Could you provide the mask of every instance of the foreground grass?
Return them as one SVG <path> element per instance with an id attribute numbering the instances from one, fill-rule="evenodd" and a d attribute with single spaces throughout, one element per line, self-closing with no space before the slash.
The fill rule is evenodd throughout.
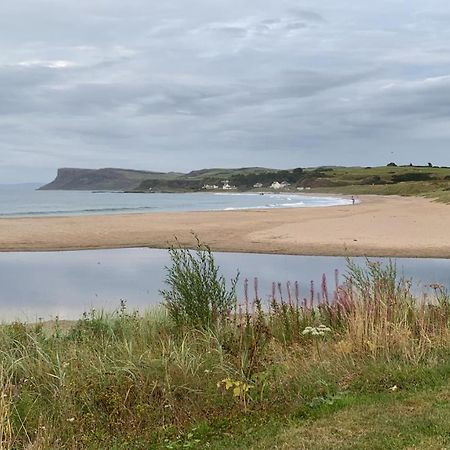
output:
<path id="1" fill-rule="evenodd" d="M 450 445 L 450 382 L 442 380 L 444 384 L 431 386 L 420 390 L 408 390 L 400 392 L 387 392 L 364 395 L 349 394 L 335 399 L 324 405 L 319 406 L 311 405 L 311 410 L 298 417 L 294 415 L 288 418 L 270 417 L 265 424 L 250 423 L 246 431 L 241 429 L 234 436 L 211 442 L 211 447 L 220 450 L 240 448 L 253 449 L 306 449 L 310 450 L 341 449 L 381 450 L 388 449 L 447 449 Z"/>
<path id="2" fill-rule="evenodd" d="M 275 286 L 269 306 L 264 310 L 256 292 L 254 301 L 246 300 L 227 315 L 206 326 L 175 324 L 161 308 L 141 315 L 127 311 L 125 304 L 113 314 L 90 313 L 71 326 L 16 323 L 0 326 L 0 449 L 80 449 L 286 448 L 324 449 L 329 448 L 445 448 L 449 445 L 450 299 L 443 289 L 435 287 L 435 297 L 422 300 L 412 297 L 408 283 L 396 281 L 395 270 L 372 264 L 365 270 L 354 267 L 349 282 L 329 294 L 325 278 L 318 294 L 311 289 L 311 299 L 300 299 L 296 287 Z"/>
<path id="3" fill-rule="evenodd" d="M 245 355 L 224 351 L 214 334 L 188 333 L 172 340 L 159 317 L 149 316 L 143 318 L 94 318 L 80 322 L 65 335 L 40 336 L 37 329 L 27 331 L 17 324 L 5 329 L 12 341 L 2 336 L 2 349 L 8 353 L 10 374 L 4 373 L 2 404 L 4 437 L 11 445 L 3 448 L 136 448 L 276 448 L 303 448 L 325 448 L 332 443 L 339 448 L 370 448 L 372 434 L 380 432 L 392 448 L 402 448 L 403 443 L 429 436 L 433 445 L 448 438 L 448 404 L 448 390 L 438 388 L 450 373 L 450 353 L 442 347 L 410 360 L 397 356 L 391 359 L 338 352 L 338 347 L 331 343 L 321 345 L 321 358 L 311 347 L 286 349 L 277 341 L 266 353 L 266 359 L 252 376 L 243 378 L 240 357 Z M 216 386 L 223 379 L 244 380 L 253 387 L 247 398 L 242 390 L 236 395 Z M 396 385 L 399 392 L 390 391 Z M 414 413 L 406 409 L 409 403 Z M 409 437 L 409 429 L 416 429 Z"/>
<path id="4" fill-rule="evenodd" d="M 449 384 L 440 389 L 429 390 L 418 393 L 402 395 L 391 394 L 364 398 L 353 398 L 346 407 L 339 411 L 309 424 L 287 430 L 276 443 L 280 448 L 293 448 L 318 449 L 333 448 L 346 449 L 357 448 L 361 449 L 414 448 L 431 449 L 446 448 L 450 443 L 450 399 Z"/>
<path id="5" fill-rule="evenodd" d="M 15 361 L 9 360 L 15 370 L 6 379 L 3 371 L 3 391 L 0 409 L 2 414 L 3 448 L 116 448 L 153 448 L 157 449 L 208 448 L 223 449 L 246 448 L 324 449 L 331 448 L 446 448 L 450 443 L 449 426 L 450 412 L 449 399 L 450 351 L 444 347 L 438 348 L 416 361 L 396 355 L 393 359 L 348 353 L 331 341 L 321 345 L 319 359 L 315 349 L 292 346 L 289 350 L 276 341 L 266 354 L 267 360 L 245 381 L 253 386 L 247 397 L 216 387 L 222 379 L 241 380 L 238 361 L 224 352 L 214 335 L 190 333 L 172 341 L 167 334 L 165 319 L 158 314 L 139 318 L 88 318 L 75 325 L 67 334 L 39 337 L 40 330 L 32 329 L 26 331 L 17 324 L 6 327 L 7 334 L 14 332 L 14 340 L 6 352 L 15 354 Z M 4 352 L 7 343 L 3 333 L 2 348 Z"/>

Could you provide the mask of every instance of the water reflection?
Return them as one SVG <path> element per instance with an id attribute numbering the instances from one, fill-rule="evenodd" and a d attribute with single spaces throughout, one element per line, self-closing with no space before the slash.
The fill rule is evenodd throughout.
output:
<path id="1" fill-rule="evenodd" d="M 40 317 L 47 319 L 57 315 L 66 319 L 78 318 L 83 312 L 91 308 L 112 310 L 118 307 L 121 298 L 126 299 L 129 307 L 143 309 L 161 302 L 158 290 L 164 287 L 164 266 L 170 263 L 167 251 L 150 249 L 119 249 L 72 252 L 12 253 L 0 253 L 0 313 L 3 320 L 19 319 L 33 321 Z M 266 298 L 270 294 L 272 281 L 299 281 L 302 296 L 308 296 L 310 279 L 319 284 L 323 273 L 333 282 L 335 269 L 345 273 L 345 258 L 223 253 L 216 253 L 216 259 L 227 279 L 233 278 L 238 268 L 241 274 L 240 293 L 242 297 L 244 279 L 258 277 L 261 297 Z M 436 259 L 396 259 L 399 272 L 414 279 L 416 289 L 423 290 L 431 283 L 440 283 L 450 288 L 450 260 Z"/>

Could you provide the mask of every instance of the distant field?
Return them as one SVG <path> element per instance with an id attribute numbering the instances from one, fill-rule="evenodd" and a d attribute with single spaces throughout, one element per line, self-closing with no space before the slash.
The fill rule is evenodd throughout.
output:
<path id="1" fill-rule="evenodd" d="M 384 167 L 362 168 L 337 168 L 324 172 L 325 176 L 321 175 L 312 181 L 312 187 L 315 192 L 330 192 L 346 194 L 355 194 L 402 195 L 406 196 L 413 195 L 429 197 L 445 202 L 450 202 L 450 168 L 420 167 Z"/>

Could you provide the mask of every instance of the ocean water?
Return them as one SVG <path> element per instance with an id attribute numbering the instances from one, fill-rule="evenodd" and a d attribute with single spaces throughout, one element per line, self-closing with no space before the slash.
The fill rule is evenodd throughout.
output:
<path id="1" fill-rule="evenodd" d="M 17 319 L 35 321 L 39 318 L 50 319 L 57 315 L 63 319 L 75 319 L 92 308 L 113 311 L 119 307 L 121 299 L 125 299 L 131 309 L 137 308 L 141 311 L 161 303 L 160 289 L 164 288 L 165 266 L 171 264 L 167 250 L 142 249 L 129 249 L 59 252 L 13 253 L 0 253 L 0 322 Z M 238 287 L 239 298 L 243 299 L 243 285 L 245 278 L 249 279 L 249 296 L 253 297 L 253 281 L 256 276 L 259 281 L 259 296 L 266 302 L 270 294 L 273 282 L 299 282 L 301 297 L 309 297 L 310 282 L 314 281 L 316 288 L 320 286 L 322 274 L 326 274 L 331 291 L 334 285 L 335 268 L 344 276 L 346 269 L 346 259 L 339 257 L 328 257 L 227 253 L 216 253 L 215 257 L 226 279 L 230 280 L 239 271 L 241 275 Z M 450 288 L 450 259 L 406 259 L 400 258 L 396 260 L 398 273 L 413 280 L 413 289 L 418 293 L 431 292 L 430 283 L 438 283 Z M 358 262 L 364 265 L 364 259 L 354 258 Z M 387 261 L 380 257 L 372 260 Z"/>
<path id="2" fill-rule="evenodd" d="M 223 193 L 219 192 L 211 193 L 159 194 L 135 194 L 107 192 L 67 191 L 38 191 L 30 189 L 15 189 L 2 187 L 0 191 L 0 217 L 17 216 L 91 215 L 98 214 L 130 213 L 168 211 L 196 211 L 268 208 L 303 207 L 322 207 L 351 204 L 351 200 L 337 197 L 315 196 L 309 196 L 294 194 L 279 194 L 273 193 L 262 195 L 255 193 Z"/>

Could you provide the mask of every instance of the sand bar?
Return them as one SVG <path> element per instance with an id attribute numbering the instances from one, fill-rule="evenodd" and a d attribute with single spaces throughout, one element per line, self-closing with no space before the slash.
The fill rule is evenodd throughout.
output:
<path id="1" fill-rule="evenodd" d="M 339 206 L 320 208 L 302 208 L 201 212 L 183 212 L 63 217 L 7 218 L 0 219 L 0 251 L 35 251 L 138 247 L 165 248 L 177 237 L 184 246 L 192 246 L 194 240 L 190 233 L 194 232 L 215 251 L 270 253 L 308 255 L 390 256 L 405 257 L 433 257 L 450 258 L 450 206 L 415 197 L 397 197 L 361 196 L 362 203 L 354 206 Z"/>

